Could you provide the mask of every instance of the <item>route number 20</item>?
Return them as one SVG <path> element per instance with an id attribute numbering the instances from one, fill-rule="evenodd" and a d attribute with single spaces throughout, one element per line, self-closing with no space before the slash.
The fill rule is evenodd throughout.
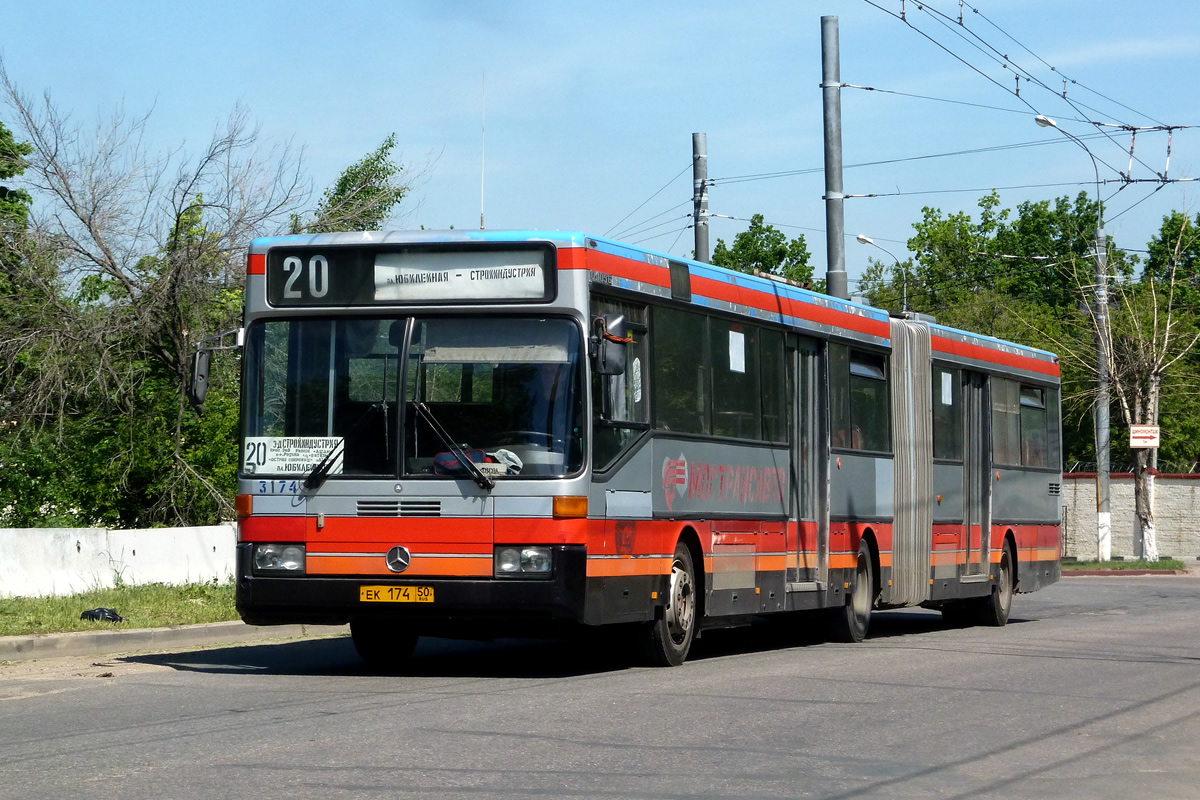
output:
<path id="1" fill-rule="evenodd" d="M 314 298 L 322 298 L 327 294 L 329 287 L 328 261 L 322 254 L 310 257 L 306 271 L 300 257 L 290 256 L 284 259 L 283 270 L 290 275 L 285 282 L 283 298 L 288 299 L 299 299 L 303 298 L 303 292 L 295 286 L 300 280 L 303 272 L 307 272 L 307 284 L 310 296 Z"/>

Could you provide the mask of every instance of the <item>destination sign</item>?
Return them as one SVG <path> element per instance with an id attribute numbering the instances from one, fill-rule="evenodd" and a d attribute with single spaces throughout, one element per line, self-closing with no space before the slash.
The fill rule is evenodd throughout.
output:
<path id="1" fill-rule="evenodd" d="M 343 439 L 339 437 L 245 437 L 242 470 L 245 474 L 288 475 L 307 475 L 332 452 L 329 474 L 338 474 L 342 473 L 342 452 Z"/>
<path id="2" fill-rule="evenodd" d="M 374 246 L 284 247 L 270 249 L 266 261 L 267 301 L 274 306 L 369 306 L 407 304 L 489 303 L 544 301 L 553 299 L 553 248 L 548 245 L 542 247 L 491 245 L 471 247 Z"/>

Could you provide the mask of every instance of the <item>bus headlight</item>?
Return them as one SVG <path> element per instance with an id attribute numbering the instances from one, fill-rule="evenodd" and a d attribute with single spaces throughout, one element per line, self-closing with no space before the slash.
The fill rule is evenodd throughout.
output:
<path id="1" fill-rule="evenodd" d="M 303 574 L 305 570 L 305 546 L 301 544 L 259 544 L 254 547 L 253 554 L 253 563 L 255 572 L 259 573 L 286 572 Z"/>
<path id="2" fill-rule="evenodd" d="M 494 560 L 494 576 L 499 577 L 519 575 L 548 577 L 552 570 L 552 548 L 548 546 L 504 546 L 496 549 Z"/>

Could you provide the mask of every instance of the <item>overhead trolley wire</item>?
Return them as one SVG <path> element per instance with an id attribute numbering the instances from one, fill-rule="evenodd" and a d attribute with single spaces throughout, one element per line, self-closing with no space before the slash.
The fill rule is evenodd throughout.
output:
<path id="1" fill-rule="evenodd" d="M 994 54 L 991 58 L 1005 68 L 1024 75 L 1026 80 L 1050 92 L 1064 101 L 1079 113 L 1081 106 L 1100 113 L 1098 109 L 1090 107 L 1066 97 L 1065 92 L 1060 95 L 1058 91 L 1050 87 L 1030 71 L 1026 69 L 1013 60 L 1006 54 L 1002 53 L 973 30 L 960 22 L 956 26 L 954 18 L 924 2 L 917 4 L 917 9 L 929 15 L 935 21 L 954 32 L 958 36 L 966 40 L 965 32 L 975 39 Z M 1099 129 L 1101 133 L 1115 145 L 1121 148 L 1123 154 L 1127 152 L 1126 148 L 1096 122 L 1089 122 Z M 1139 158 L 1130 153 L 1131 158 L 1153 173 L 1159 173 Z M 1044 64 L 1047 63 L 1023 45 L 1016 43 Z M 1009 38 L 1016 42 L 1015 38 L 1001 30 Z M 910 28 L 917 30 L 912 24 L 905 19 Z M 1056 69 L 1047 64 L 1050 69 L 1058 74 Z M 1010 92 L 1020 98 L 1019 92 Z M 979 45 L 972 44 L 977 49 L 981 49 Z M 1119 174 L 1124 175 L 1120 170 L 1114 170 Z M 1115 169 L 1106 163 L 1108 169 Z M 995 24 L 988 20 L 988 22 L 999 29 Z M 972 7 L 972 11 L 978 13 L 976 9 Z"/>
<path id="2" fill-rule="evenodd" d="M 689 163 L 658 190 L 629 213 L 608 230 L 604 235 L 607 236 L 626 221 L 630 217 L 652 200 L 673 183 L 689 169 L 693 166 L 689 160 Z"/>
<path id="3" fill-rule="evenodd" d="M 684 206 L 691 205 L 692 200 L 688 199 L 672 207 L 629 226 L 613 234 L 613 238 L 619 239 L 636 232 L 644 226 Z"/>
<path id="4" fill-rule="evenodd" d="M 1166 124 L 1147 114 L 1118 101 L 1069 77 L 1043 59 L 976 8 L 968 6 L 977 15 L 1011 41 L 1035 58 L 1049 69 L 1062 77 L 1067 82 L 1100 97 L 1133 113 L 1151 120 L 1160 125 Z"/>
<path id="5" fill-rule="evenodd" d="M 864 162 L 843 165 L 843 169 L 848 169 L 877 166 L 948 157 L 996 152 L 1033 147 L 1056 146 L 1070 143 L 1064 136 L 1062 139 L 1047 139 L 946 152 Z M 824 167 L 816 167 L 775 172 L 748 174 L 709 179 L 710 185 L 726 185 L 744 182 L 819 173 L 823 172 Z M 1103 134 L 1093 133 L 1078 137 L 1084 140 L 1090 140 L 1099 137 Z"/>

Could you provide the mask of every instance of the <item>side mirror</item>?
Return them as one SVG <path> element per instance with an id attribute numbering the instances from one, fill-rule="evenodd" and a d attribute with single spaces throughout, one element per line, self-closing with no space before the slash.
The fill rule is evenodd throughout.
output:
<path id="1" fill-rule="evenodd" d="M 193 405 L 198 406 L 203 405 L 208 390 L 211 355 L 211 350 L 201 350 L 193 353 L 191 359 L 191 381 L 188 392 L 188 396 Z"/>
<path id="2" fill-rule="evenodd" d="M 593 334 L 589 341 L 593 372 L 603 375 L 619 375 L 625 373 L 626 363 L 626 346 L 628 339 L 624 315 L 610 315 L 594 318 L 592 324 Z"/>

